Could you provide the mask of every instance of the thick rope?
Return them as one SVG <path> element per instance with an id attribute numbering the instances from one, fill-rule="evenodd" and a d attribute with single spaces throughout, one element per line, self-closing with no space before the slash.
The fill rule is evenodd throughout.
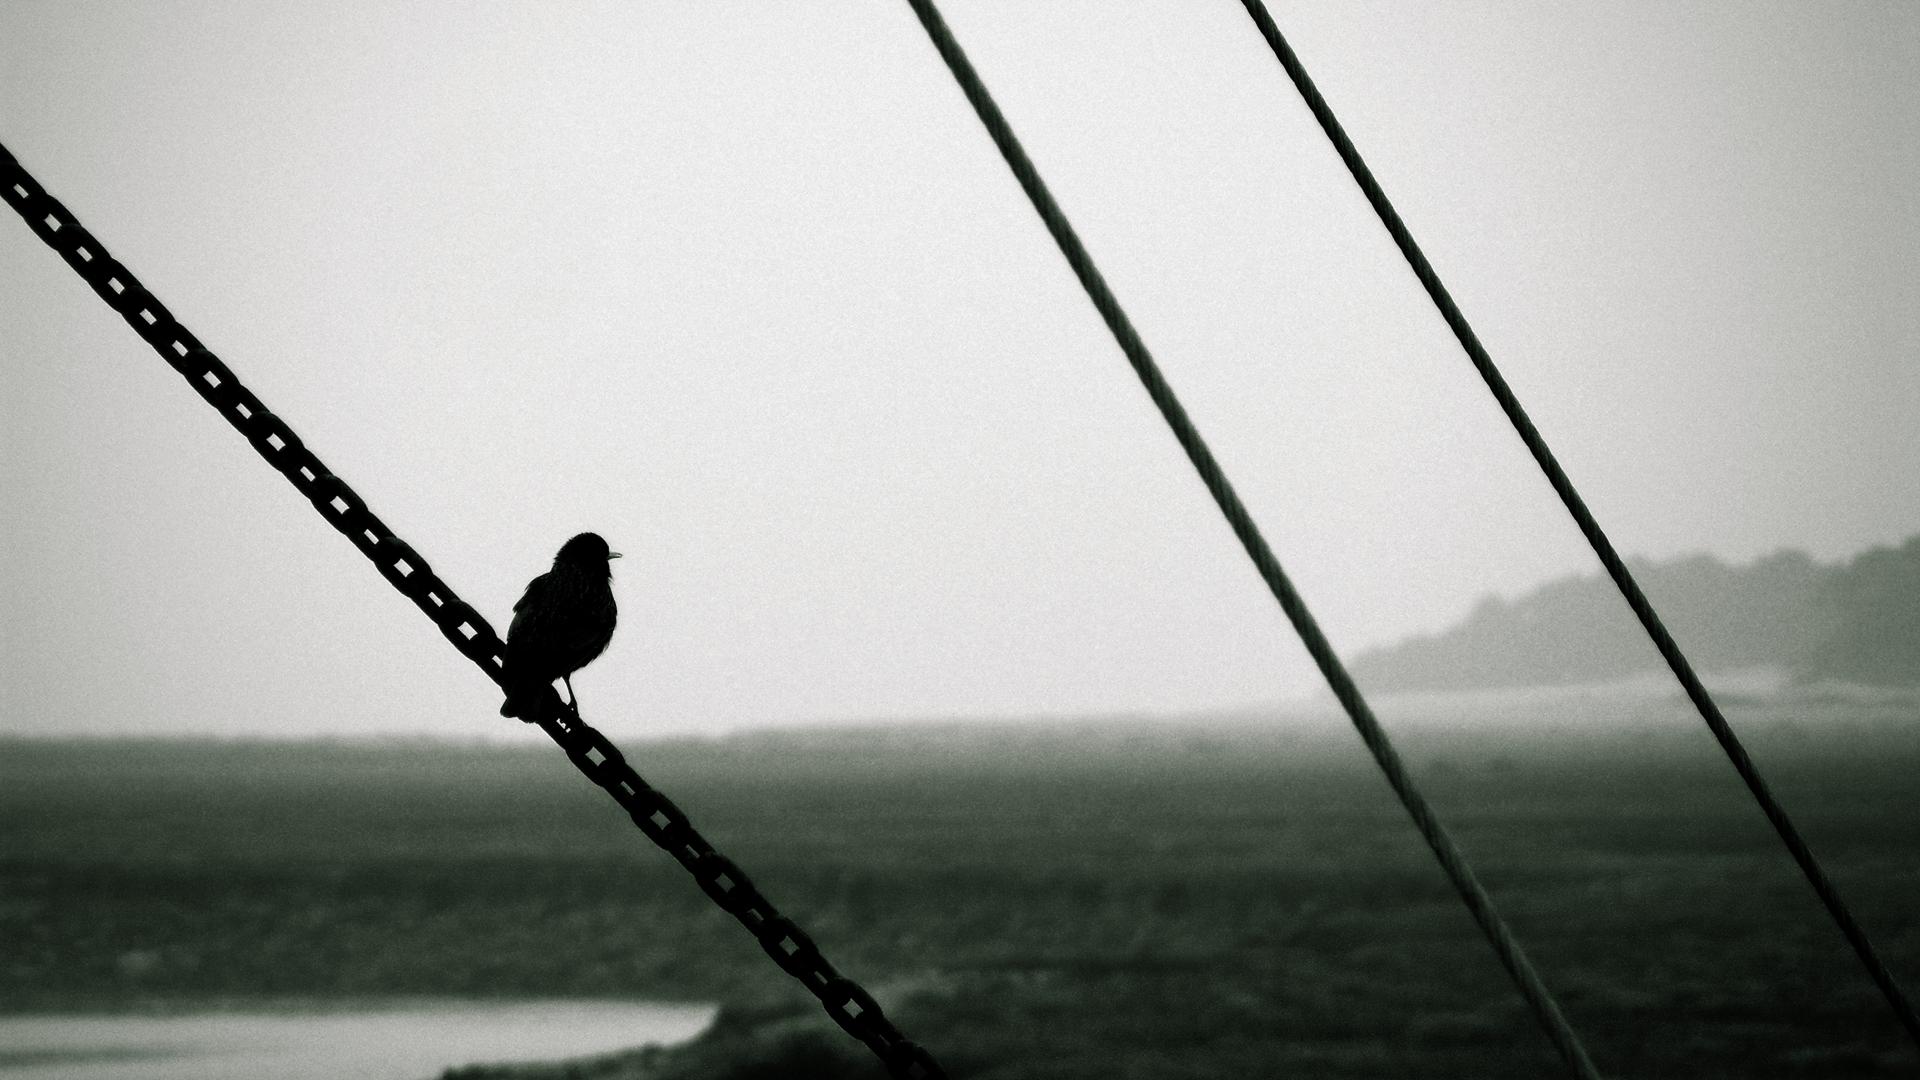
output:
<path id="1" fill-rule="evenodd" d="M 1126 315 L 931 0 L 907 0 L 1153 400 L 1386 777 L 1499 958 L 1573 1074 L 1597 1079 L 1598 1073 L 1557 1003 L 1468 865 L 1466 859 L 1413 782 L 1388 737 L 1289 579 Z"/>
<path id="2" fill-rule="evenodd" d="M 398 539 L 345 483 L 337 477 L 207 349 L 78 223 L 66 207 L 46 192 L 0 144 L 0 196 L 213 407 L 340 532 L 353 542 L 394 586 L 425 613 L 456 648 L 502 688 L 504 645 L 484 618 L 457 597 L 410 545 Z M 803 984 L 842 1028 L 868 1046 L 895 1077 L 925 1080 L 946 1075 L 924 1049 L 898 1032 L 866 990 L 837 972 L 806 933 L 779 912 L 728 858 L 718 853 L 668 797 L 644 782 L 614 745 L 548 687 L 534 719 L 586 777 L 608 792 L 646 836 L 681 863 L 713 901 L 745 926 L 778 966 Z"/>
<path id="3" fill-rule="evenodd" d="M 1918 1047 L 1920 1043 L 1920 1017 L 1767 784 L 1672 636 L 1543 439 L 1270 16 L 1261 0 L 1242 0 L 1247 11 L 1432 300 L 1610 576 L 1815 891 Z"/>

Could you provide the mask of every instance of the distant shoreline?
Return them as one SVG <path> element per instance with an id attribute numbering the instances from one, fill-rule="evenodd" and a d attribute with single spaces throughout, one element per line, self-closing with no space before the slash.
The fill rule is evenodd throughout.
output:
<path id="1" fill-rule="evenodd" d="M 716 733 L 608 731 L 620 744 L 691 748 L 737 746 L 759 742 L 802 743 L 868 738 L 894 743 L 977 737 L 1099 736 L 1109 734 L 1272 731 L 1343 716 L 1329 694 L 1314 698 L 1216 710 L 1069 715 L 948 717 L 903 719 L 861 718 L 745 724 Z M 0 730 L 0 748 L 10 744 L 97 744 L 229 747 L 335 747 L 343 749 L 445 749 L 507 752 L 550 749 L 550 743 L 536 728 L 510 729 L 511 737 L 423 733 L 205 732 L 93 731 L 58 733 Z M 1577 703 L 1653 704 L 1686 701 L 1669 673 L 1649 670 L 1627 678 L 1574 684 L 1372 692 L 1367 697 L 1377 708 L 1409 720 L 1490 710 L 1489 723 L 1511 711 Z M 1920 687 L 1881 686 L 1836 680 L 1795 682 L 1778 668 L 1770 666 L 1702 674 L 1717 703 L 1729 710 L 1790 708 L 1796 705 L 1840 705 L 1894 709 L 1920 706 Z"/>

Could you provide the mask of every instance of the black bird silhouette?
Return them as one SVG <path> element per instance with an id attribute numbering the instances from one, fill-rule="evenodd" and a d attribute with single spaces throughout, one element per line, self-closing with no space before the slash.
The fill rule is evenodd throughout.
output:
<path id="1" fill-rule="evenodd" d="M 503 672 L 507 695 L 500 714 L 530 720 L 541 693 L 556 678 L 564 679 L 570 700 L 574 699 L 569 675 L 599 656 L 608 645 L 616 624 L 617 611 L 610 585 L 610 560 L 619 557 L 598 534 L 587 532 L 572 537 L 558 551 L 551 570 L 533 579 L 516 605 L 507 638 Z"/>

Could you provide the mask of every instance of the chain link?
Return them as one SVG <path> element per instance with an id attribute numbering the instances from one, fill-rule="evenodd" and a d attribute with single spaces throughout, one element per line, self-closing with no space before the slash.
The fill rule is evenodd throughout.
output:
<path id="1" fill-rule="evenodd" d="M 0 144 L 0 195 L 54 251 L 281 474 L 404 595 L 427 615 L 449 642 L 498 685 L 503 685 L 504 644 L 486 620 L 454 593 L 412 546 L 395 536 L 345 481 L 334 475 L 282 420 L 270 411 L 56 200 Z M 739 920 L 780 968 L 810 990 L 836 1024 L 870 1048 L 893 1076 L 909 1080 L 935 1080 L 946 1075 L 925 1050 L 896 1029 L 866 990 L 834 969 L 807 934 L 775 909 L 731 860 L 718 853 L 671 800 L 642 779 L 613 744 L 548 687 L 532 718 L 588 779 L 607 791 L 648 838 L 680 862 L 717 906 Z"/>

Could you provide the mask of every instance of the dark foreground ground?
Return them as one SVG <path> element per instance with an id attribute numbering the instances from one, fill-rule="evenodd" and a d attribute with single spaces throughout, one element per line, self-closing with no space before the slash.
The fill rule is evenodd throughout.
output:
<path id="1" fill-rule="evenodd" d="M 1313 718 L 1287 736 L 1268 728 L 1149 723 L 786 736 L 635 746 L 630 755 L 850 975 L 868 984 L 901 1027 L 961 1077 L 1531 1077 L 1557 1074 L 1556 1059 L 1356 740 L 1333 719 Z M 729 1079 L 873 1075 L 868 1061 L 706 896 L 551 748 L 0 741 L 0 1011 L 173 1008 L 270 1000 L 313 1004 L 404 995 L 641 997 L 725 1002 L 716 1028 L 692 1046 L 510 1075 Z M 1622 1077 L 1837 1077 L 1915 1075 L 1920 1060 L 1706 735 L 1670 701 L 1569 701 L 1484 707 L 1507 735 L 1446 735 L 1432 716 L 1389 718 L 1439 808 L 1607 1074 Z M 1813 697 L 1733 709 L 1750 745 L 1866 927 L 1910 986 L 1920 979 L 1920 724 L 1912 699 L 1864 702 Z"/>

